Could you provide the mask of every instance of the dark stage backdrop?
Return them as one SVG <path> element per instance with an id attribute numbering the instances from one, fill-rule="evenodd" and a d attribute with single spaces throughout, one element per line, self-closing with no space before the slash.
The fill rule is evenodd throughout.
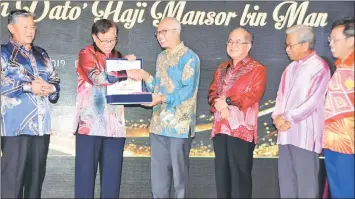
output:
<path id="1" fill-rule="evenodd" d="M 168 2 L 148 1 L 22 1 L 1 1 L 1 43 L 5 43 L 9 36 L 7 29 L 7 16 L 11 9 L 18 8 L 30 9 L 37 15 L 36 21 L 38 29 L 35 44 L 44 48 L 52 58 L 52 62 L 59 72 L 62 86 L 61 97 L 58 103 L 53 106 L 53 136 L 51 147 L 59 151 L 70 154 L 74 154 L 74 144 L 73 140 L 75 107 L 77 79 L 74 64 L 79 50 L 92 42 L 90 30 L 94 21 L 101 18 L 107 18 L 116 22 L 120 30 L 117 49 L 125 54 L 133 53 L 144 60 L 144 68 L 154 74 L 155 70 L 155 60 L 161 49 L 153 34 L 157 25 L 161 19 L 167 16 L 177 17 L 182 23 L 182 41 L 199 55 L 201 62 L 201 77 L 198 95 L 197 126 L 197 133 L 191 153 L 191 157 L 214 157 L 210 135 L 212 119 L 207 101 L 207 93 L 214 72 L 218 64 L 227 59 L 225 42 L 231 29 L 242 26 L 255 33 L 255 41 L 251 51 L 252 57 L 266 65 L 268 76 L 267 87 L 260 104 L 258 143 L 255 152 L 255 157 L 268 157 L 277 156 L 276 135 L 270 116 L 273 110 L 277 90 L 281 74 L 285 67 L 289 62 L 283 46 L 285 38 L 284 31 L 289 26 L 301 23 L 314 26 L 316 34 L 316 51 L 331 63 L 334 61 L 330 53 L 327 40 L 330 32 L 331 24 L 336 20 L 348 16 L 354 16 L 354 2 L 333 1 L 329 2 L 309 2 L 289 1 L 285 2 L 213 1 L 172 1 Z M 126 107 L 126 120 L 129 138 L 126 143 L 125 156 L 149 156 L 148 124 L 151 116 L 151 110 L 140 107 Z"/>

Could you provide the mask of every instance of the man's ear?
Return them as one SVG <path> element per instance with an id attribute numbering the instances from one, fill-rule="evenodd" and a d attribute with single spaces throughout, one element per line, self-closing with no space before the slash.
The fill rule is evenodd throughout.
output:
<path id="1" fill-rule="evenodd" d="M 13 35 L 15 31 L 15 29 L 13 24 L 8 24 L 8 28 L 9 32 Z"/>

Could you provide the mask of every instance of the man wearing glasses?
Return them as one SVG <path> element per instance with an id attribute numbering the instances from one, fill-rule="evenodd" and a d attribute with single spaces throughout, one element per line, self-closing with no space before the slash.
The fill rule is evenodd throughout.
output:
<path id="1" fill-rule="evenodd" d="M 324 153 L 326 170 L 332 198 L 354 198 L 354 29 L 355 23 L 354 18 L 347 18 L 342 20 L 336 21 L 333 25 L 329 39 L 332 55 L 339 60 L 335 61 L 336 69 L 329 83 L 325 105 L 325 120 L 324 143 Z"/>
<path id="2" fill-rule="evenodd" d="M 126 132 L 124 112 L 124 105 L 111 105 L 106 103 L 106 86 L 130 78 L 134 80 L 140 80 L 138 70 L 130 70 L 116 71 L 108 73 L 105 70 L 105 58 L 123 58 L 122 54 L 115 49 L 118 35 L 118 29 L 115 23 L 106 19 L 102 19 L 95 22 L 92 26 L 91 33 L 94 43 L 87 46 L 79 52 L 78 61 L 76 68 L 78 76 L 77 99 L 78 126 L 76 134 L 75 178 L 75 198 L 94 198 L 96 172 L 99 164 L 100 174 L 101 198 L 119 198 L 121 177 Z M 127 60 L 134 60 L 137 58 L 133 55 L 126 55 Z"/>
<path id="3" fill-rule="evenodd" d="M 41 198 L 41 193 L 43 181 L 45 177 L 47 156 L 50 138 L 51 123 L 50 114 L 50 103 L 55 103 L 58 101 L 60 88 L 59 84 L 60 80 L 55 69 L 51 63 L 50 58 L 44 49 L 32 44 L 36 31 L 33 14 L 24 10 L 16 10 L 10 12 L 8 20 L 8 29 L 11 35 L 10 40 L 5 44 L 1 45 L 1 115 L 1 148 L 2 152 L 1 163 L 1 198 Z"/>
<path id="4" fill-rule="evenodd" d="M 259 106 L 259 102 L 264 92 L 266 84 L 266 67 L 249 56 L 249 52 L 252 46 L 253 38 L 252 33 L 242 28 L 235 28 L 229 35 L 226 48 L 227 53 L 231 59 L 222 63 L 218 66 L 209 89 L 208 98 L 210 109 L 214 116 L 213 126 L 211 136 L 214 145 L 215 159 L 215 175 L 216 182 L 217 198 L 252 198 L 252 179 L 253 153 L 257 139 L 257 122 Z"/>
<path id="5" fill-rule="evenodd" d="M 153 114 L 150 125 L 151 166 L 152 193 L 154 198 L 170 198 L 170 191 L 172 183 L 174 184 L 175 198 L 188 198 L 189 178 L 189 155 L 192 138 L 195 134 L 197 93 L 198 89 L 200 73 L 200 62 L 199 57 L 180 40 L 181 27 L 179 21 L 174 18 L 167 17 L 162 20 L 157 29 L 156 36 L 160 45 L 165 50 L 158 55 L 156 66 L 156 73 L 155 77 L 142 70 L 142 76 L 148 90 L 153 93 L 153 102 L 145 106 L 153 106 Z"/>
<path id="6" fill-rule="evenodd" d="M 285 46 L 288 56 L 293 62 L 287 66 L 282 75 L 277 94 L 275 109 L 272 115 L 274 124 L 278 131 L 278 137 L 277 142 L 279 146 L 278 173 L 281 198 L 319 198 L 319 155 L 322 150 L 322 138 L 324 126 L 324 102 L 326 90 L 330 77 L 330 70 L 328 65 L 314 50 L 315 35 L 311 27 L 303 25 L 297 25 L 286 29 L 286 41 Z"/>

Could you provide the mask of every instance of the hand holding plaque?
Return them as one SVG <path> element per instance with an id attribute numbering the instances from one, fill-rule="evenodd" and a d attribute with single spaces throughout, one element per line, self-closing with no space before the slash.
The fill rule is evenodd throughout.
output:
<path id="1" fill-rule="evenodd" d="M 142 69 L 142 59 L 137 59 L 133 60 L 123 59 L 115 58 L 117 59 L 106 59 L 105 62 L 107 72 L 117 71 L 121 71 L 125 70 L 127 73 L 127 80 L 120 81 L 112 85 L 107 86 L 106 96 L 108 104 L 131 104 L 152 103 L 152 95 L 149 93 L 143 91 L 142 72 L 141 67 Z"/>

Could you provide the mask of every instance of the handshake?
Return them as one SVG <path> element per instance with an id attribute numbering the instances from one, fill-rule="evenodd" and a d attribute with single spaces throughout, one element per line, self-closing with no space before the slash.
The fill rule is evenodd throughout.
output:
<path id="1" fill-rule="evenodd" d="M 142 69 L 129 69 L 131 70 L 126 70 L 127 76 L 128 78 L 133 80 L 136 81 L 143 81 L 141 80 L 147 81 L 150 75 L 150 74 Z M 133 54 L 129 54 L 124 57 L 130 61 L 132 61 L 136 60 L 136 56 Z"/>
<path id="2" fill-rule="evenodd" d="M 131 70 L 126 70 L 127 76 L 128 78 L 133 80 L 136 81 L 140 81 L 142 80 L 147 81 L 150 75 L 150 74 L 142 69 L 129 69 Z"/>

